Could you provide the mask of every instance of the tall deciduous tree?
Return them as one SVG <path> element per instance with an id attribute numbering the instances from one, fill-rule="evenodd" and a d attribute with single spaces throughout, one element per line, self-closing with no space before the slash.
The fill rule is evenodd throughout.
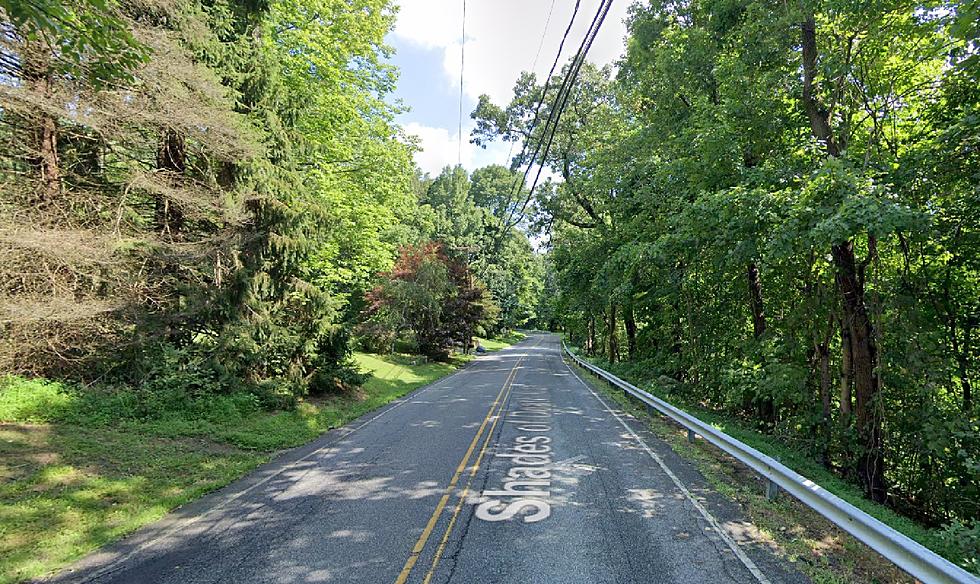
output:
<path id="1" fill-rule="evenodd" d="M 673 396 L 726 412 L 800 447 L 863 488 L 868 497 L 932 522 L 977 517 L 978 509 L 963 498 L 978 493 L 975 407 L 977 298 L 976 57 L 975 2 L 921 4 L 813 2 L 797 6 L 767 2 L 722 3 L 698 0 L 637 5 L 630 18 L 627 52 L 614 82 L 587 75 L 572 95 L 547 164 L 564 180 L 554 190 L 541 193 L 530 207 L 550 237 L 552 271 L 561 323 L 589 352 L 611 361 L 624 354 L 615 350 L 625 332 L 630 360 L 638 361 Z M 476 139 L 531 140 L 530 113 L 543 88 L 525 75 L 506 108 L 480 101 Z"/>

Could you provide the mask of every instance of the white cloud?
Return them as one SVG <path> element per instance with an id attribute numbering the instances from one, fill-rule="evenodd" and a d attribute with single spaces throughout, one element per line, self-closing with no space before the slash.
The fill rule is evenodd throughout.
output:
<path id="1" fill-rule="evenodd" d="M 466 64 L 464 72 L 464 92 L 472 100 L 485 93 L 498 103 L 507 103 L 511 97 L 513 86 L 521 71 L 530 69 L 540 42 L 552 3 L 548 0 L 470 0 L 467 5 L 466 26 Z M 462 0 L 402 0 L 395 32 L 400 39 L 428 49 L 440 49 L 443 54 L 443 70 L 447 87 L 459 88 Z M 624 19 L 632 0 L 618 0 L 611 9 L 589 54 L 589 60 L 601 65 L 613 62 L 623 54 L 625 31 Z M 550 68 L 575 4 L 567 0 L 554 0 L 554 9 L 534 71 L 542 80 Z M 600 0 L 583 0 L 576 21 L 563 50 L 562 64 L 574 54 L 599 5 Z"/>
<path id="2" fill-rule="evenodd" d="M 416 136 L 419 140 L 420 151 L 415 154 L 415 161 L 422 170 L 434 176 L 440 173 L 445 166 L 454 166 L 461 160 L 462 165 L 469 170 L 492 164 L 505 164 L 510 146 L 498 143 L 489 145 L 486 150 L 468 142 L 469 133 L 472 127 L 464 127 L 464 139 L 461 152 L 459 146 L 458 133 L 449 131 L 443 128 L 427 126 L 414 122 L 403 125 L 406 134 Z"/>
<path id="3" fill-rule="evenodd" d="M 415 122 L 405 124 L 404 129 L 407 134 L 416 136 L 419 140 L 420 151 L 415 153 L 415 162 L 424 171 L 436 176 L 445 165 L 455 165 L 459 159 L 458 134 L 451 134 L 447 129 L 422 125 Z M 469 150 L 464 148 L 465 152 L 462 161 L 464 167 L 471 168 L 472 160 Z"/>

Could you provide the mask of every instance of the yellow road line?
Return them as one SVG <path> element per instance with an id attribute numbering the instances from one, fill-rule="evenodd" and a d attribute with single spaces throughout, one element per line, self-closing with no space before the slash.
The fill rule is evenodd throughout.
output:
<path id="1" fill-rule="evenodd" d="M 487 436 L 476 460 L 470 468 L 470 473 L 466 484 L 460 495 L 459 500 L 455 508 L 434 556 L 432 564 L 423 581 L 423 584 L 428 584 L 433 576 L 446 546 L 451 532 L 469 493 L 470 487 L 493 436 L 494 429 L 501 417 L 501 413 L 503 409 L 502 405 L 494 419 Z M 511 379 L 511 383 L 507 384 L 508 394 L 502 399 L 505 405 L 509 394 L 513 379 Z"/>
<path id="2" fill-rule="evenodd" d="M 503 399 L 491 426 L 487 436 L 475 462 L 470 468 L 469 476 L 438 547 L 433 558 L 433 562 L 422 583 L 429 584 L 440 561 L 453 528 L 467 497 L 474 478 L 480 467 L 483 458 L 492 439 L 495 427 L 503 415 L 503 410 L 509 397 L 516 374 L 505 382 L 507 392 Z M 519 366 L 525 357 L 523 355 L 516 365 Z"/>
<path id="3" fill-rule="evenodd" d="M 436 524 L 468 462 L 485 429 L 495 410 L 504 405 L 501 398 L 509 387 L 517 369 L 523 360 L 523 354 L 511 370 L 495 400 L 486 415 L 464 456 L 457 468 L 449 484 L 417 541 L 411 553 L 394 584 L 404 584 L 407 580 Z"/>

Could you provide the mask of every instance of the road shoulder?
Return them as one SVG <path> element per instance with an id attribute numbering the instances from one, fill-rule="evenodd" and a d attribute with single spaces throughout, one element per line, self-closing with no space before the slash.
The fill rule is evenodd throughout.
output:
<path id="1" fill-rule="evenodd" d="M 743 518 L 732 525 L 732 531 L 742 538 L 752 541 L 750 557 L 766 563 L 767 557 L 779 559 L 774 566 L 789 565 L 813 581 L 867 584 L 882 582 L 911 584 L 915 581 L 889 562 L 794 499 L 783 494 L 773 501 L 765 498 L 765 483 L 751 470 L 703 440 L 688 442 L 686 430 L 657 414 L 651 414 L 642 404 L 602 381 L 564 357 L 566 364 L 586 383 L 623 413 L 631 427 L 652 439 L 648 441 L 685 480 L 696 481 L 705 487 L 709 503 L 720 515 Z"/>

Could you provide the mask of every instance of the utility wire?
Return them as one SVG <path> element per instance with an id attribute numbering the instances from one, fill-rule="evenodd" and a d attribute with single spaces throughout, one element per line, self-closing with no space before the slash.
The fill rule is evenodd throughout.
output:
<path id="1" fill-rule="evenodd" d="M 575 81 L 588 53 L 611 6 L 613 0 L 608 0 L 600 10 L 601 16 L 598 16 L 598 21 L 579 56 L 577 62 L 573 62 L 574 71 L 570 71 L 566 77 L 572 79 L 560 103 L 557 107 L 557 114 L 534 180 L 518 215 L 523 214 L 529 203 L 540 178 L 544 164 L 550 150 L 554 136 L 557 131 L 559 121 L 572 90 Z"/>
<path id="2" fill-rule="evenodd" d="M 555 4 L 555 0 L 552 0 L 542 35 L 534 58 L 532 62 L 531 69 L 532 73 L 536 65 L 539 57 L 549 28 Z"/>
<path id="3" fill-rule="evenodd" d="M 531 138 L 539 120 L 540 109 L 546 99 L 552 78 L 559 62 L 566 42 L 573 26 L 581 4 L 581 0 L 576 0 L 572 15 L 563 35 L 554 61 L 547 76 L 541 96 L 535 108 L 532 121 L 528 128 L 527 137 L 516 160 L 523 160 L 530 144 Z M 498 242 L 506 231 L 512 225 L 507 225 L 512 220 L 513 214 L 512 204 L 516 198 L 520 196 L 520 190 L 523 186 L 526 179 L 526 174 L 519 182 L 516 177 L 505 207 L 508 211 L 507 220 L 502 224 Z M 533 161 L 532 157 L 529 168 Z"/>
<path id="4" fill-rule="evenodd" d="M 462 0 L 462 22 L 460 75 L 460 89 L 459 100 L 458 123 L 458 165 L 461 166 L 462 149 L 463 141 L 462 129 L 463 121 L 464 80 L 465 60 L 466 28 L 466 0 Z"/>
<path id="5" fill-rule="evenodd" d="M 539 180 L 556 131 L 562 113 L 582 65 L 612 4 L 612 0 L 603 0 L 598 9 L 589 28 L 572 61 L 550 111 L 541 137 L 538 141 L 527 168 L 516 191 L 517 197 L 525 184 L 543 144 L 545 144 L 544 152 L 539 162 L 539 167 L 531 188 L 520 209 L 516 214 L 519 218 L 524 213 Z M 504 229 L 509 229 L 519 223 L 520 219 L 515 220 L 515 209 L 510 209 L 507 220 L 504 225 Z M 544 94 L 538 108 L 546 97 Z"/>
<path id="6" fill-rule="evenodd" d="M 597 23 L 607 0 L 603 0 L 578 49 L 571 62 L 556 96 L 555 101 L 549 112 L 542 135 L 538 140 L 530 161 L 521 179 L 520 184 L 516 192 L 518 196 L 523 188 L 545 140 L 548 136 L 550 127 L 552 137 L 557 126 L 553 122 L 560 106 L 564 101 L 563 97 L 570 91 L 574 81 L 573 71 L 577 74 L 575 66 L 582 54 L 583 48 L 587 45 L 591 34 Z M 540 108 L 547 96 L 547 85 L 538 106 Z M 543 163 L 544 157 L 540 161 Z"/>
<path id="7" fill-rule="evenodd" d="M 520 154 L 517 160 L 523 160 L 525 153 L 526 155 L 528 145 L 539 120 L 539 113 L 542 106 L 547 97 L 548 90 L 553 76 L 561 57 L 565 43 L 572 28 L 582 0 L 576 0 L 572 16 L 560 42 L 559 48 L 554 61 L 550 69 L 543 88 L 541 97 L 536 105 L 533 118 L 528 130 L 528 138 L 524 143 Z M 516 192 L 519 194 L 519 186 Z"/>
<path id="8" fill-rule="evenodd" d="M 529 70 L 533 73 L 537 63 L 550 26 L 550 22 L 552 18 L 553 12 L 555 6 L 556 0 L 552 0 L 546 21 L 536 53 Z M 506 159 L 509 165 L 512 158 L 515 142 L 511 140 L 511 144 Z"/>

